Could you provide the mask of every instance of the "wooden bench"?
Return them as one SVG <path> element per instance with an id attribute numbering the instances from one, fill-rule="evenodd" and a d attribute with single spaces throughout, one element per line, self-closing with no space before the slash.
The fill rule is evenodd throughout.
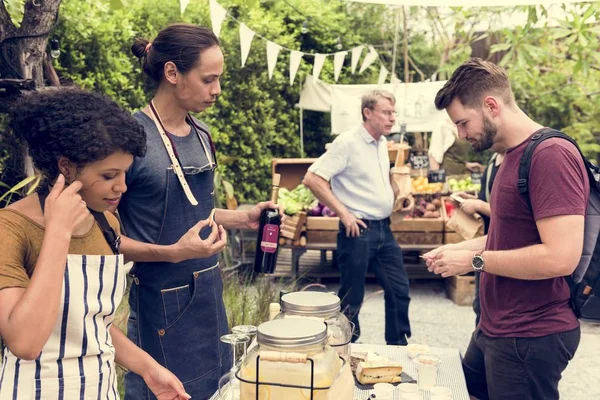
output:
<path id="1" fill-rule="evenodd" d="M 336 260 L 336 255 L 337 247 L 336 243 L 316 243 L 314 242 L 302 247 L 296 246 L 280 246 L 283 248 L 290 248 L 292 252 L 291 263 L 291 274 L 294 279 L 300 278 L 300 258 L 309 250 L 315 250 L 320 251 L 320 269 L 325 269 L 327 261 L 327 251 L 333 251 L 332 259 L 334 267 L 337 265 Z M 424 264 L 420 263 L 407 263 L 407 253 L 418 253 L 417 256 L 421 254 L 432 250 L 442 245 L 438 244 L 433 245 L 429 244 L 400 244 L 401 248 L 405 257 L 405 267 L 410 278 L 434 278 L 439 276 L 430 273 L 424 268 Z M 332 275 L 327 274 L 322 277 Z"/>

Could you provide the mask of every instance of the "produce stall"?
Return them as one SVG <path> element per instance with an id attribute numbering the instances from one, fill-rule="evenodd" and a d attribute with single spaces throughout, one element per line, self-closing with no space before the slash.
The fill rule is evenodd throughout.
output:
<path id="1" fill-rule="evenodd" d="M 416 166 L 409 147 L 394 145 L 389 148 L 389 154 L 392 166 L 392 184 L 396 191 L 399 180 L 394 181 L 394 172 L 406 171 L 409 181 L 400 184 L 409 195 L 405 200 L 407 208 L 391 215 L 391 228 L 395 238 L 403 249 L 405 267 L 410 278 L 440 278 L 428 271 L 420 255 L 446 243 L 456 243 L 465 239 L 448 224 L 455 206 L 448 196 L 453 192 L 466 192 L 475 193 L 479 190 L 480 184 L 470 176 L 449 176 L 442 179 L 438 176 L 429 174 L 426 168 L 411 168 L 420 165 L 417 157 Z M 290 269 L 279 269 L 275 274 L 281 276 L 312 276 L 321 278 L 340 276 L 336 264 L 336 244 L 340 221 L 333 211 L 318 202 L 310 190 L 302 184 L 302 180 L 308 169 L 317 159 L 311 158 L 296 158 L 292 159 L 272 159 L 272 173 L 277 173 L 281 175 L 279 202 L 288 216 L 281 230 L 280 246 L 291 250 Z M 447 280 L 448 295 L 458 304 L 467 305 L 472 301 L 473 291 L 473 277 L 467 276 Z M 320 271 L 300 271 L 300 260 L 309 250 L 316 250 L 320 252 Z M 326 266 L 331 259 L 331 266 Z"/>

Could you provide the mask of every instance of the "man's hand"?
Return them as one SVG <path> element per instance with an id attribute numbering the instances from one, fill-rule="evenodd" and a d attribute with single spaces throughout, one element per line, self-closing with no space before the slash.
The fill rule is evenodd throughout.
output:
<path id="1" fill-rule="evenodd" d="M 282 219 L 282 224 L 286 218 L 281 207 L 271 201 L 266 202 L 261 202 L 247 212 L 247 220 L 246 224 L 249 229 L 257 230 L 259 226 L 260 221 L 260 217 L 263 210 L 269 208 L 273 209 L 277 209 Z"/>
<path id="2" fill-rule="evenodd" d="M 346 237 L 355 237 L 360 235 L 360 230 L 359 226 L 360 226 L 366 229 L 367 225 L 361 220 L 356 218 L 355 216 L 350 213 L 348 213 L 340 217 L 341 222 L 345 226 L 346 230 Z"/>
<path id="3" fill-rule="evenodd" d="M 444 250 L 439 252 L 433 257 L 426 258 L 426 263 L 429 271 L 434 273 L 443 277 L 462 275 L 473 271 L 472 260 L 476 252 L 469 250 Z"/>
<path id="4" fill-rule="evenodd" d="M 463 199 L 477 199 L 477 197 L 475 195 L 467 193 L 463 191 L 459 191 L 461 192 L 455 192 L 454 191 L 453 196 L 455 195 Z"/>
<path id="5" fill-rule="evenodd" d="M 222 225 L 218 225 L 209 219 L 205 219 L 200 221 L 186 232 L 174 246 L 176 255 L 176 259 L 172 262 L 180 262 L 184 260 L 199 258 L 206 258 L 222 251 L 225 247 L 227 243 L 227 234 Z M 200 238 L 200 231 L 207 226 L 211 226 L 211 233 L 204 241 Z"/>
<path id="6" fill-rule="evenodd" d="M 191 396 L 185 392 L 184 386 L 178 378 L 172 373 L 157 363 L 143 374 L 143 379 L 148 387 L 159 400 L 187 400 L 191 398 Z"/>
<path id="7" fill-rule="evenodd" d="M 78 193 L 82 187 L 82 183 L 75 180 L 72 184 L 65 188 L 65 178 L 61 173 L 45 201 L 44 210 L 44 217 L 46 229 L 56 229 L 57 232 L 63 232 L 70 237 L 72 233 L 79 224 L 83 223 L 90 214 L 86 204 Z"/>
<path id="8" fill-rule="evenodd" d="M 427 261 L 428 260 L 435 259 L 439 253 L 446 250 L 450 250 L 452 245 L 450 244 L 446 244 L 448 245 L 443 245 L 430 251 L 426 253 L 421 256 L 423 258 Z"/>
<path id="9" fill-rule="evenodd" d="M 485 168 L 484 166 L 477 162 L 466 162 L 465 165 L 468 170 L 472 172 L 481 173 Z"/>
<path id="10" fill-rule="evenodd" d="M 479 212 L 479 208 L 482 202 L 481 200 L 477 199 L 471 199 L 463 201 L 460 205 L 460 209 L 466 213 L 470 215 L 472 215 L 478 212 Z"/>

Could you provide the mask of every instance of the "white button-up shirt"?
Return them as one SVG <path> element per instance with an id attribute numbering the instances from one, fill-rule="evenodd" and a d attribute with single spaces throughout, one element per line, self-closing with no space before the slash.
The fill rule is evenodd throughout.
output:
<path id="1" fill-rule="evenodd" d="M 392 212 L 394 196 L 390 181 L 390 164 L 386 139 L 383 135 L 376 142 L 361 123 L 358 129 L 340 134 L 334 141 L 326 153 L 321 156 L 308 170 L 330 182 L 333 193 L 341 203 L 345 205 L 352 214 L 361 219 L 377 220 L 389 217 Z"/>

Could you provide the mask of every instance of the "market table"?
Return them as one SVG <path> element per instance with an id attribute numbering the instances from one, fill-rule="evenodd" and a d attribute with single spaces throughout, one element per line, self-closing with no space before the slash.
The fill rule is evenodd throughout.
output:
<path id="1" fill-rule="evenodd" d="M 435 348 L 431 347 L 430 352 L 440 358 L 440 364 L 437 377 L 437 386 L 442 386 L 452 389 L 452 400 L 469 400 L 470 398 L 467 390 L 465 378 L 463 373 L 460 354 L 458 349 L 446 348 Z M 360 344 L 352 344 L 352 352 L 362 352 L 371 351 L 388 358 L 399 362 L 403 367 L 403 371 L 415 379 L 418 379 L 416 368 L 408 356 L 406 347 L 397 346 Z M 356 388 L 354 400 L 367 400 L 372 391 L 362 390 Z M 426 400 L 430 400 L 430 396 L 429 391 L 420 390 L 421 399 Z M 400 396 L 399 391 L 395 390 L 393 400 L 399 400 Z"/>
<path id="2" fill-rule="evenodd" d="M 435 348 L 431 347 L 430 351 L 441 359 L 437 377 L 437 386 L 442 386 L 452 389 L 452 400 L 469 400 L 469 395 L 467 390 L 466 383 L 462 368 L 460 352 L 456 349 L 448 348 Z M 366 352 L 370 351 L 393 360 L 400 362 L 403 367 L 403 371 L 415 379 L 418 378 L 416 369 L 412 362 L 408 356 L 406 348 L 401 346 L 374 345 L 364 344 L 352 344 L 352 352 Z M 354 400 L 367 400 L 373 391 L 355 388 Z M 429 391 L 424 390 L 420 390 L 420 396 L 422 400 L 431 400 Z M 394 393 L 393 400 L 400 400 L 400 395 L 397 389 Z M 214 394 L 211 400 L 218 400 L 218 393 Z M 271 399 L 274 400 L 285 400 L 283 399 Z"/>

